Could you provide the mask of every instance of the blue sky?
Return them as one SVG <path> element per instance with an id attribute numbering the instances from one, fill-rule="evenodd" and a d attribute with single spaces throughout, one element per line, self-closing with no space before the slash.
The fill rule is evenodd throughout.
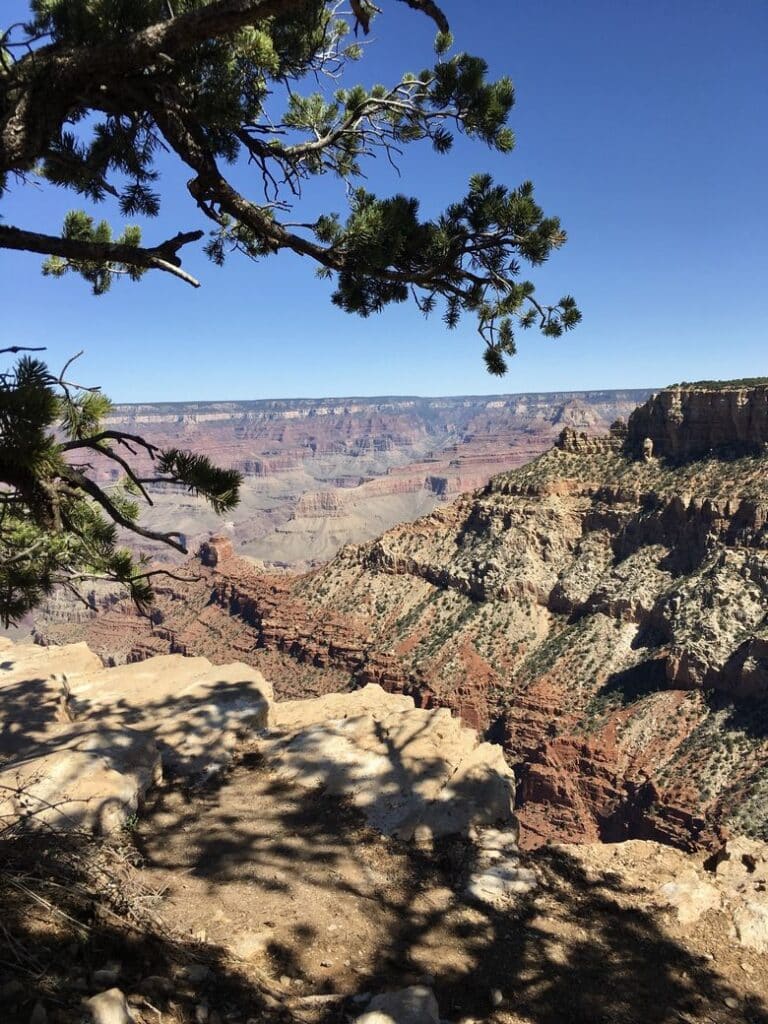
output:
<path id="1" fill-rule="evenodd" d="M 434 213 L 463 192 L 470 173 L 486 169 L 510 186 L 531 178 L 545 212 L 560 215 L 570 241 L 543 269 L 530 272 L 543 299 L 573 293 L 585 315 L 583 325 L 560 341 L 525 333 L 505 379 L 488 377 L 481 361 L 482 345 L 469 318 L 450 333 L 436 316 L 426 322 L 413 306 L 393 307 L 367 321 L 343 313 L 330 304 L 331 283 L 316 280 L 308 262 L 286 253 L 257 264 L 233 256 L 222 271 L 188 249 L 185 266 L 204 280 L 197 292 L 165 274 L 149 274 L 139 285 L 119 280 L 108 295 L 95 299 L 82 279 L 46 280 L 35 255 L 0 253 L 5 344 L 46 344 L 54 365 L 85 348 L 78 375 L 83 382 L 100 384 L 118 401 L 402 394 L 442 394 L 653 386 L 682 380 L 767 374 L 765 317 L 768 201 L 768 145 L 765 122 L 768 105 L 768 2 L 757 0 L 490 0 L 481 4 L 445 0 L 457 47 L 485 56 L 494 74 L 510 74 L 518 94 L 511 121 L 518 147 L 506 157 L 462 140 L 446 158 L 412 146 L 397 177 L 388 165 L 372 167 L 367 185 L 379 193 L 402 191 L 421 196 L 424 212 Z M 433 31 L 428 21 L 387 0 L 365 59 L 354 69 L 362 82 L 391 81 L 431 63 Z M 55 231 L 68 207 L 83 206 L 78 197 L 37 185 L 15 189 L 0 209 L 6 223 L 44 231 Z M 160 218 L 144 227 L 148 243 L 203 224 L 183 188 L 185 170 L 169 165 L 164 174 L 166 201 Z M 344 210 L 344 186 L 328 177 L 310 191 L 308 205 Z M 5 0 L 3 23 L 25 13 L 22 0 Z M 116 212 L 106 203 L 95 212 L 117 223 Z"/>

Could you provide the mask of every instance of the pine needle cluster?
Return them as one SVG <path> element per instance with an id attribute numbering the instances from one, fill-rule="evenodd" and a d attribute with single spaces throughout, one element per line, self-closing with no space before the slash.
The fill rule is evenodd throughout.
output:
<path id="1" fill-rule="evenodd" d="M 100 390 L 80 386 L 52 373 L 42 360 L 26 353 L 0 376 L 0 620 L 5 625 L 16 624 L 60 584 L 89 604 L 84 592 L 91 581 L 107 578 L 126 588 L 141 611 L 147 611 L 152 601 L 151 579 L 161 570 L 149 570 L 146 556 L 135 557 L 126 544 L 131 534 L 166 544 L 186 554 L 184 538 L 179 534 L 146 529 L 140 522 L 142 505 L 154 503 L 150 491 L 158 485 L 182 488 L 209 501 L 217 512 L 226 512 L 238 503 L 241 478 L 236 471 L 217 468 L 205 457 L 191 452 L 159 449 L 142 438 L 104 426 L 112 404 Z M 113 474 L 94 470 L 117 468 L 119 476 L 107 486 L 96 481 Z M 154 468 L 150 476 L 139 473 L 137 453 Z"/>

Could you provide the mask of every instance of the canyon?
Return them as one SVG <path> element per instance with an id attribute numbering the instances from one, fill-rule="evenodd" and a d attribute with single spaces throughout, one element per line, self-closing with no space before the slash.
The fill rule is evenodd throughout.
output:
<path id="1" fill-rule="evenodd" d="M 207 539 L 174 578 L 159 583 L 152 617 L 143 619 L 128 603 L 105 594 L 99 613 L 79 612 L 74 623 L 68 605 L 54 606 L 38 621 L 37 639 L 47 643 L 83 639 L 108 663 L 133 662 L 158 654 L 202 655 L 216 662 L 238 660 L 261 670 L 281 699 L 355 689 L 370 683 L 412 697 L 419 708 L 448 707 L 487 738 L 501 744 L 516 775 L 521 847 L 530 849 L 552 840 L 583 842 L 652 839 L 684 849 L 714 848 L 729 831 L 768 839 L 768 507 L 764 495 L 768 457 L 762 435 L 743 426 L 761 421 L 768 391 L 764 384 L 727 387 L 685 385 L 660 392 L 623 423 L 599 437 L 560 422 L 558 440 L 548 451 L 411 523 L 401 523 L 370 542 L 346 544 L 328 564 L 302 573 L 274 573 L 240 556 L 231 536 Z"/>
<path id="2" fill-rule="evenodd" d="M 151 528 L 181 530 L 191 551 L 214 530 L 230 535 L 237 553 L 276 568 L 308 568 L 329 560 L 344 543 L 369 541 L 398 523 L 416 518 L 461 493 L 483 485 L 494 473 L 520 465 L 546 449 L 564 426 L 599 434 L 649 396 L 649 392 L 628 390 L 434 398 L 405 397 L 279 400 L 115 405 L 104 426 L 141 435 L 154 444 L 191 450 L 208 456 L 222 466 L 238 469 L 244 476 L 241 503 L 224 526 L 214 512 L 189 495 L 158 486 L 150 488 L 154 504 L 143 520 Z M 156 559 L 176 560 L 170 549 L 148 542 L 141 549 Z M 115 463 L 97 464 L 96 474 L 104 484 L 115 478 Z M 149 470 L 150 464 L 137 453 L 138 469 Z"/>

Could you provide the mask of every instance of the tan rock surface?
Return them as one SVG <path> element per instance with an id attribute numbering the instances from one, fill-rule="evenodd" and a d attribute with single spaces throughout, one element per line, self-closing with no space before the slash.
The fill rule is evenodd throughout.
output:
<path id="1" fill-rule="evenodd" d="M 416 710 L 412 698 L 389 694 L 377 685 L 368 685 L 359 691 L 275 704 L 273 733 L 260 746 L 279 777 L 309 788 L 320 787 L 329 794 L 348 797 L 381 832 L 410 840 L 418 828 L 436 836 L 464 833 L 474 824 L 511 823 L 514 794 L 514 775 L 504 760 L 501 747 L 479 742 L 476 734 L 446 709 Z"/>
<path id="2" fill-rule="evenodd" d="M 0 650 L 0 698 L 5 716 L 0 741 L 0 824 L 9 825 L 15 821 L 65 828 L 75 827 L 111 832 L 137 811 L 148 789 L 162 777 L 163 771 L 191 779 L 218 769 L 229 761 L 238 738 L 245 731 L 263 728 L 268 722 L 271 689 L 258 671 L 238 663 L 214 668 L 205 658 L 184 659 L 180 654 L 106 670 L 84 643 L 62 648 L 14 645 L 4 642 Z"/>

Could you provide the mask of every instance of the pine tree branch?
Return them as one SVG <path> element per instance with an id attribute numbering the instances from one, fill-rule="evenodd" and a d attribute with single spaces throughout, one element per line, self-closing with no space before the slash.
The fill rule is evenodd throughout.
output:
<path id="1" fill-rule="evenodd" d="M 46 538 L 42 537 L 26 548 L 11 555 L 12 554 L 3 553 L 3 564 L 6 566 L 22 561 L 28 558 L 45 545 Z"/>
<path id="2" fill-rule="evenodd" d="M 72 467 L 68 467 L 61 475 L 62 479 L 70 483 L 73 487 L 78 488 L 87 494 L 102 507 L 116 524 L 140 536 L 168 545 L 183 554 L 189 553 L 186 546 L 177 539 L 183 535 L 176 531 L 165 533 L 149 530 L 130 520 L 118 509 L 105 492 L 86 476 Z"/>
<path id="3" fill-rule="evenodd" d="M 73 111 L 87 107 L 103 91 L 134 74 L 143 74 L 159 61 L 164 63 L 206 41 L 229 36 L 243 28 L 256 25 L 269 18 L 288 15 L 301 9 L 305 0 L 217 0 L 200 8 L 163 20 L 113 43 L 96 46 L 66 47 L 56 42 L 33 50 L 5 71 L 3 86 L 5 95 L 14 98 L 0 113 L 0 172 L 29 169 L 45 152 L 49 141 Z M 449 25 L 441 10 L 430 0 L 398 0 L 432 18 L 444 32 Z M 50 82 L 56 82 L 56 90 L 50 88 Z"/>
<path id="4" fill-rule="evenodd" d="M 129 444 L 135 444 L 146 449 L 153 459 L 160 449 L 155 445 L 147 441 L 141 436 L 111 429 L 107 429 L 85 439 L 66 442 L 61 445 L 62 451 L 69 451 L 99 443 L 105 440 L 115 440 L 119 443 L 124 444 L 135 455 Z"/>
<path id="5" fill-rule="evenodd" d="M 158 269 L 170 273 L 196 288 L 200 286 L 200 282 L 181 268 L 181 261 L 177 254 L 180 248 L 203 237 L 204 232 L 200 230 L 181 233 L 152 248 L 135 247 L 127 244 L 84 241 L 43 234 L 0 224 L 0 248 L 18 251 L 28 251 L 61 258 L 73 263 L 116 263 L 139 268 Z"/>
<path id="6" fill-rule="evenodd" d="M 77 447 L 89 449 L 117 463 L 139 490 L 142 496 L 149 505 L 153 507 L 154 503 L 143 485 L 145 481 L 138 477 L 130 464 L 111 448 L 107 446 L 102 446 L 89 440 L 80 443 Z"/>

